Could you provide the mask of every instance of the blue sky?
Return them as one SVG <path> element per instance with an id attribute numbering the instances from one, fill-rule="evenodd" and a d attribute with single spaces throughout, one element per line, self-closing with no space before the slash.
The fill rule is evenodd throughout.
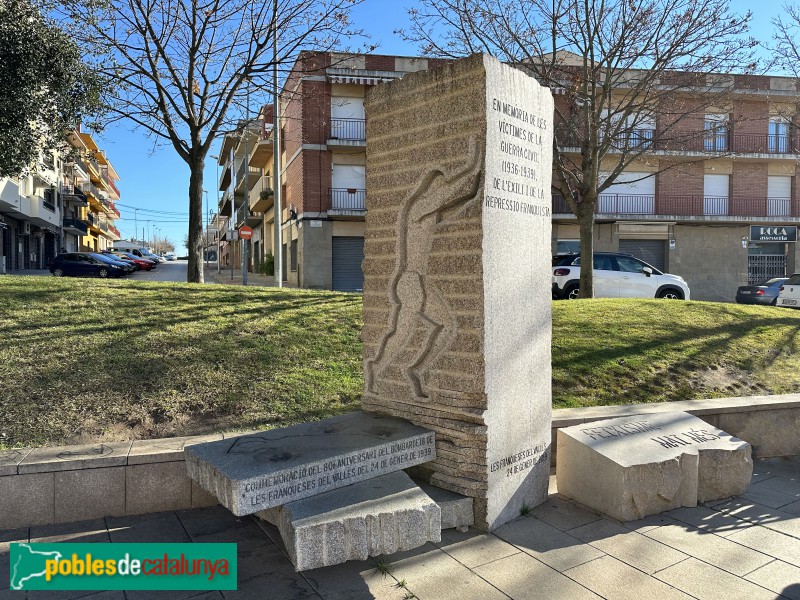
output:
<path id="1" fill-rule="evenodd" d="M 184 253 L 183 241 L 188 225 L 188 168 L 170 146 L 158 146 L 141 131 L 133 131 L 123 122 L 107 129 L 98 139 L 98 144 L 104 149 L 121 178 L 119 184 L 121 199 L 118 204 L 122 217 L 116 224 L 125 239 L 133 236 L 135 222 L 138 237 L 150 237 L 155 233 L 172 241 L 179 253 Z M 405 42 L 393 33 L 394 29 L 408 27 L 406 7 L 415 5 L 413 1 L 379 0 L 368 0 L 353 11 L 354 25 L 369 34 L 372 42 L 380 44 L 377 53 L 407 55 L 417 55 L 417 48 L 412 44 Z M 781 3 L 777 0 L 731 0 L 732 7 L 737 11 L 754 10 L 753 35 L 761 40 L 768 40 L 771 31 L 770 20 L 779 13 Z M 217 205 L 217 173 L 215 160 L 208 159 L 204 186 L 208 193 L 208 207 L 215 212 Z M 258 103 L 254 100 L 252 104 L 254 110 Z"/>

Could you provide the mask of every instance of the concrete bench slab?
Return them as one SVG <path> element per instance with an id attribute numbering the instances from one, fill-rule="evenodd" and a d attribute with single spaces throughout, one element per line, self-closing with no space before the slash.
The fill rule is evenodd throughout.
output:
<path id="1" fill-rule="evenodd" d="M 435 436 L 433 432 L 400 419 L 362 412 L 355 412 L 323 420 L 214 442 L 185 447 L 188 475 L 238 517 L 298 500 L 433 460 L 435 456 Z"/>
<path id="2" fill-rule="evenodd" d="M 556 473 L 559 493 L 622 521 L 630 521 L 676 508 L 695 506 L 699 503 L 743 494 L 749 484 L 752 473 L 751 446 L 746 442 L 734 437 L 696 417 L 684 412 L 673 412 L 605 420 L 558 429 Z"/>
<path id="3" fill-rule="evenodd" d="M 441 537 L 441 511 L 438 505 L 426 495 L 402 470 L 256 513 L 260 517 L 278 527 L 291 559 L 298 571 L 340 564 L 350 560 L 364 560 L 371 557 L 417 548 L 430 541 L 439 542 Z"/>

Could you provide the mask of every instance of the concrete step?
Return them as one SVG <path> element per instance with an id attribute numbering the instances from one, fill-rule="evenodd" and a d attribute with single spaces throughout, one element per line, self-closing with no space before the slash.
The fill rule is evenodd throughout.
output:
<path id="1" fill-rule="evenodd" d="M 441 539 L 441 508 L 403 472 L 399 471 L 256 513 L 257 516 L 275 525 L 279 530 L 296 570 L 301 571 L 340 564 L 350 560 L 363 560 L 373 556 L 386 555 L 419 547 L 430 541 L 437 542 Z"/>
<path id="2" fill-rule="evenodd" d="M 216 497 L 220 503 L 236 515 L 241 516 L 289 503 L 430 461 L 435 458 L 435 433 L 400 419 L 363 412 L 355 412 L 319 421 L 187 447 L 185 451 L 188 474 L 201 487 Z"/>

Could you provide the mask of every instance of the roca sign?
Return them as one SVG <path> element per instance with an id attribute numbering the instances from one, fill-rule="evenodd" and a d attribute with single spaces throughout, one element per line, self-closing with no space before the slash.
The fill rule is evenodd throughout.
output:
<path id="1" fill-rule="evenodd" d="M 750 226 L 750 241 L 777 242 L 797 242 L 797 226 Z"/>

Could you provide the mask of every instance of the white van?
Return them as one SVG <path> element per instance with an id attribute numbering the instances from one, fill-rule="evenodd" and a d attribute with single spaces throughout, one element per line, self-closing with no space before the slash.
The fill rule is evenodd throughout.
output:
<path id="1" fill-rule="evenodd" d="M 778 307 L 800 308 L 800 273 L 796 273 L 786 280 L 780 288 L 776 303 Z"/>

